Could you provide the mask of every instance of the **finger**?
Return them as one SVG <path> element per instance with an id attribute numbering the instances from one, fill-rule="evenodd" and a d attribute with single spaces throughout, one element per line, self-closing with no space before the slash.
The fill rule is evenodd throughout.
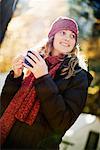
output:
<path id="1" fill-rule="evenodd" d="M 32 51 L 33 54 L 40 60 L 44 60 L 40 55 L 38 51 Z"/>
<path id="2" fill-rule="evenodd" d="M 24 63 L 23 62 L 24 67 L 25 67 L 30 70 L 33 70 L 31 69 L 33 68 L 28 65 Z"/>
<path id="3" fill-rule="evenodd" d="M 12 64 L 14 65 L 14 66 L 23 64 L 24 61 L 19 61 Z"/>
<path id="4" fill-rule="evenodd" d="M 23 68 L 23 64 L 18 65 L 12 67 L 15 69 Z"/>
<path id="5" fill-rule="evenodd" d="M 21 64 L 25 61 L 20 60 L 15 63 L 16 64 Z"/>
<path id="6" fill-rule="evenodd" d="M 23 56 L 19 58 L 19 61 L 24 62 L 24 58 L 25 59 Z"/>
<path id="7" fill-rule="evenodd" d="M 24 58 L 33 66 L 36 64 L 32 59 L 27 56 Z"/>
<path id="8" fill-rule="evenodd" d="M 16 62 L 21 61 L 19 60 L 24 61 L 24 56 L 22 55 L 18 55 L 20 56 L 15 57 L 13 61 Z"/>
<path id="9" fill-rule="evenodd" d="M 37 63 L 40 61 L 34 54 L 30 53 L 28 53 L 28 57 L 29 55 L 32 59 L 34 61 Z"/>
<path id="10" fill-rule="evenodd" d="M 23 62 L 25 58 L 24 57 L 20 57 L 15 61 L 19 62 Z"/>
<path id="11" fill-rule="evenodd" d="M 16 62 L 18 63 L 14 63 L 13 66 L 15 66 L 15 67 L 19 65 L 23 65 L 23 62 Z"/>
<path id="12" fill-rule="evenodd" d="M 16 67 L 19 69 L 21 69 L 25 66 L 20 65 Z"/>

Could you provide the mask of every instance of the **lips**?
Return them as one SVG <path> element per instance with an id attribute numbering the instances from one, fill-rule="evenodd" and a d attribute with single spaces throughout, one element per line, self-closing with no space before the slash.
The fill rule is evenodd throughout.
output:
<path id="1" fill-rule="evenodd" d="M 64 42 L 60 42 L 61 45 L 66 47 L 70 47 L 70 45 L 68 43 Z"/>

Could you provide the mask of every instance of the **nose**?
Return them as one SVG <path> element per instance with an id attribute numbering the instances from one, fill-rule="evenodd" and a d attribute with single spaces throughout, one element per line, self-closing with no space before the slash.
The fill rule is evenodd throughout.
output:
<path id="1" fill-rule="evenodd" d="M 70 38 L 67 34 L 64 39 L 66 40 L 64 41 L 69 41 L 70 39 Z"/>

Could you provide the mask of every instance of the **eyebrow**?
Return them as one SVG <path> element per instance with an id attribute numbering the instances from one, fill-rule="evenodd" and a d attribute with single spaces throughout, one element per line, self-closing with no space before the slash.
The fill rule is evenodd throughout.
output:
<path id="1" fill-rule="evenodd" d="M 67 29 L 63 29 L 63 30 L 60 31 L 65 31 L 66 33 Z M 69 30 L 70 31 L 75 35 L 75 33 L 73 31 Z"/>

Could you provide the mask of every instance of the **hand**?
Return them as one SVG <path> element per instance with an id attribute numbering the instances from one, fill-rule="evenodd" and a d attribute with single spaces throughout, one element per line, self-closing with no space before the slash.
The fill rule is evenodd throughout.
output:
<path id="1" fill-rule="evenodd" d="M 40 56 L 39 52 L 35 51 L 32 51 L 32 53 L 28 53 L 28 54 L 29 55 L 24 58 L 34 67 L 31 67 L 28 65 L 24 63 L 24 66 L 31 71 L 34 75 L 36 79 L 44 75 L 48 74 L 48 67 L 44 59 Z"/>
<path id="2" fill-rule="evenodd" d="M 14 72 L 14 78 L 16 78 L 20 76 L 21 76 L 24 66 L 23 67 L 24 57 L 21 55 L 18 56 L 13 59 L 13 62 L 12 69 Z"/>

